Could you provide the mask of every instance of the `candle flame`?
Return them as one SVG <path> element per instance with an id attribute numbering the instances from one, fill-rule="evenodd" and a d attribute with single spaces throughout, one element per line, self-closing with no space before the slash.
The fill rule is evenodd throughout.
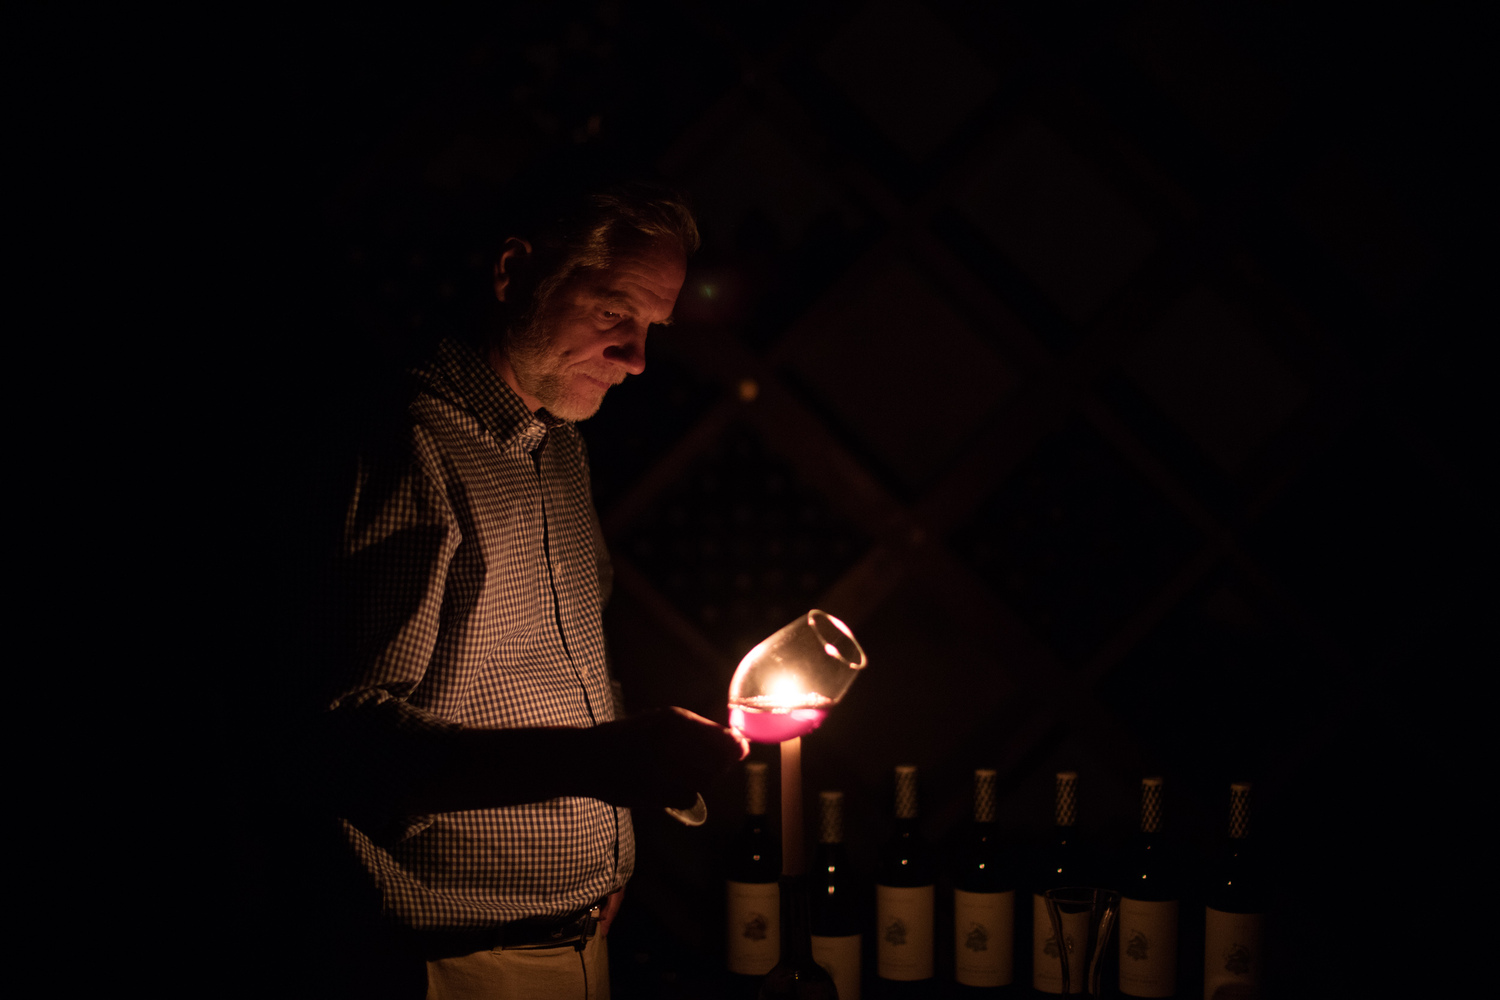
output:
<path id="1" fill-rule="evenodd" d="M 789 708 L 795 706 L 800 705 L 806 701 L 806 695 L 798 677 L 791 674 L 782 674 L 773 681 L 768 687 L 768 695 L 770 700 L 779 707 Z"/>

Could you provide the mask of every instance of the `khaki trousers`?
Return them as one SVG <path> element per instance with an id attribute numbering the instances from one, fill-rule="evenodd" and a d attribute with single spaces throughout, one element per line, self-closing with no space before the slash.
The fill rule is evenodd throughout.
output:
<path id="1" fill-rule="evenodd" d="M 573 944 L 557 947 L 520 947 L 487 949 L 464 955 L 427 961 L 428 1000 L 597 1000 L 610 1000 L 607 948 L 604 937 L 595 934 L 581 953 Z"/>

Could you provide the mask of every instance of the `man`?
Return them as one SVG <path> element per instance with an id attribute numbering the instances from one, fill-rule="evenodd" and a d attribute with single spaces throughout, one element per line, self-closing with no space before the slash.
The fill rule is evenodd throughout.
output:
<path id="1" fill-rule="evenodd" d="M 749 747 L 735 732 L 678 708 L 621 721 L 606 666 L 600 617 L 608 576 L 581 437 L 572 423 L 593 416 L 610 387 L 643 370 L 648 327 L 669 321 L 698 234 L 690 214 L 678 201 L 637 188 L 590 197 L 538 231 L 506 240 L 493 272 L 501 321 L 467 343 L 449 339 L 417 374 L 417 390 L 398 441 L 362 459 L 342 540 L 350 670 L 329 702 L 330 785 L 339 791 L 342 833 L 396 930 L 393 947 L 420 950 L 430 997 L 608 997 L 606 934 L 634 862 L 629 808 L 680 807 Z"/>

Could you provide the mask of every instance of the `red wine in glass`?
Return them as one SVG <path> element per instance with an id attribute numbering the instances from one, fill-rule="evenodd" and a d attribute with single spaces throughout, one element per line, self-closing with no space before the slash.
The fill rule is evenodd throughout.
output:
<path id="1" fill-rule="evenodd" d="M 729 724 L 750 740 L 763 743 L 778 743 L 807 734 L 818 728 L 827 716 L 832 700 L 822 695 L 806 694 L 796 704 L 787 704 L 782 700 L 769 696 L 758 696 L 729 702 Z"/>

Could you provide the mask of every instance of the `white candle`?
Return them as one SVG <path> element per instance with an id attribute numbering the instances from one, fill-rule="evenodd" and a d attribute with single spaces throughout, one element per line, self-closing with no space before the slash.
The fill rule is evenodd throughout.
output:
<path id="1" fill-rule="evenodd" d="M 781 742 L 781 777 L 783 864 L 783 874 L 795 876 L 807 873 L 803 842 L 803 826 L 801 764 L 801 738 L 797 737 Z"/>

